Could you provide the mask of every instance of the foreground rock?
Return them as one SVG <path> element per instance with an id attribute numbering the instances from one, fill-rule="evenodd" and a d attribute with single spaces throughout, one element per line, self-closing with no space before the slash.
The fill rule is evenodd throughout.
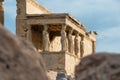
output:
<path id="1" fill-rule="evenodd" d="M 0 28 L 0 80 L 47 80 L 46 73 L 45 69 L 44 64 L 41 57 L 37 52 L 33 46 L 29 43 L 21 39 L 17 38 L 7 31 L 2 28 Z"/>
<path id="2" fill-rule="evenodd" d="M 97 54 L 83 58 L 80 63 L 76 68 L 76 73 L 75 71 L 76 76 L 76 80 L 120 80 L 120 55 L 118 54 L 108 54 L 104 53 L 106 54 Z"/>

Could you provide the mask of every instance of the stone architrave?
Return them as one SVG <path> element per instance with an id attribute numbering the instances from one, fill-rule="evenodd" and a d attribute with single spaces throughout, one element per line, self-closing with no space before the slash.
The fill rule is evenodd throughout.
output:
<path id="1" fill-rule="evenodd" d="M 68 47 L 68 43 L 65 30 L 66 30 L 66 25 L 62 25 L 61 35 L 61 39 L 62 51 L 67 51 Z"/>
<path id="2" fill-rule="evenodd" d="M 43 36 L 43 51 L 49 51 L 50 42 L 49 38 L 49 34 L 47 30 L 48 30 L 48 26 L 46 25 L 44 25 Z"/>
<path id="3" fill-rule="evenodd" d="M 76 33 L 74 41 L 75 43 L 75 55 L 77 55 L 77 57 L 80 52 L 80 42 L 79 35 L 80 34 Z"/>
<path id="4" fill-rule="evenodd" d="M 74 50 L 73 46 L 74 48 L 72 36 L 73 30 L 74 29 L 70 29 L 68 35 L 68 51 L 71 53 L 73 53 L 73 48 Z"/>

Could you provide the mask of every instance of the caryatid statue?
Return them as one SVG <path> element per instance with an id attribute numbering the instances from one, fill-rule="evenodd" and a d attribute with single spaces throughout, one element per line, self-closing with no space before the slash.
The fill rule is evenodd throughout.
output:
<path id="1" fill-rule="evenodd" d="M 72 36 L 73 30 L 74 29 L 70 29 L 68 35 L 68 51 L 71 53 L 73 53 L 74 48 Z"/>
<path id="2" fill-rule="evenodd" d="M 62 25 L 61 35 L 61 39 L 62 51 L 67 51 L 68 49 L 68 43 L 66 34 L 65 29 L 66 31 L 66 25 Z"/>
<path id="3" fill-rule="evenodd" d="M 84 44 L 84 36 L 82 36 L 81 39 L 80 44 L 81 48 L 81 52 L 80 57 L 83 57 L 84 53 L 84 47 L 85 49 Z"/>
<path id="4" fill-rule="evenodd" d="M 75 55 L 77 55 L 78 56 L 80 52 L 80 40 L 78 32 L 77 34 L 76 32 L 74 41 L 75 43 Z"/>
<path id="5" fill-rule="evenodd" d="M 42 34 L 43 38 L 43 51 L 49 51 L 49 50 L 50 45 L 49 34 L 47 30 L 48 30 L 48 26 L 46 25 L 44 25 L 43 36 Z"/>

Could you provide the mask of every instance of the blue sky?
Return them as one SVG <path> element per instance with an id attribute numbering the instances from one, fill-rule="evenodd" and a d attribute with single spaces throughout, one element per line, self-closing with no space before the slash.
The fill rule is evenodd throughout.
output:
<path id="1" fill-rule="evenodd" d="M 97 52 L 113 52 L 120 53 L 120 8 L 120 0 L 37 0 L 37 1 L 48 9 L 52 11 L 52 12 L 59 13 L 69 13 L 74 17 L 80 21 L 82 23 L 88 28 L 88 31 L 93 30 L 98 32 L 100 34 L 97 37 Z M 5 25 L 7 29 L 11 31 L 11 32 L 15 34 L 15 26 L 16 8 L 16 0 L 5 0 Z"/>

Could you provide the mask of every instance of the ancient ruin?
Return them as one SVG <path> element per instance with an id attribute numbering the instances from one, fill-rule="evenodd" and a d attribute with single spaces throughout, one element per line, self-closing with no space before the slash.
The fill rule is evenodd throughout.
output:
<path id="1" fill-rule="evenodd" d="M 0 0 L 0 22 L 3 26 L 4 24 L 4 0 Z"/>
<path id="2" fill-rule="evenodd" d="M 38 51 L 44 58 L 48 70 L 56 71 L 63 71 L 70 75 L 74 75 L 74 69 L 76 64 L 78 64 L 80 58 L 85 56 L 90 55 L 95 53 L 96 45 L 96 35 L 97 33 L 93 31 L 89 32 L 86 32 L 86 27 L 77 20 L 73 18 L 70 14 L 64 13 L 53 13 L 45 8 L 39 4 L 34 0 L 17 0 L 17 8 L 16 27 L 16 32 L 17 36 L 21 37 L 28 40 L 32 42 Z"/>
<path id="3" fill-rule="evenodd" d="M 40 54 L 42 54 L 42 55 L 44 59 L 48 70 L 50 70 L 56 72 L 63 71 L 67 73 L 69 75 L 74 75 L 74 69 L 75 67 L 78 63 L 80 58 L 85 56 L 90 55 L 95 53 L 96 45 L 96 35 L 97 33 L 93 31 L 89 32 L 86 32 L 86 27 L 77 20 L 73 18 L 70 14 L 66 13 L 53 13 L 45 8 L 39 4 L 34 0 L 17 0 L 17 8 L 16 27 L 16 32 L 17 36 L 21 37 L 32 42 Z M 4 12 L 3 1 L 5 0 L 0 0 L 0 21 L 3 25 L 4 23 Z"/>

